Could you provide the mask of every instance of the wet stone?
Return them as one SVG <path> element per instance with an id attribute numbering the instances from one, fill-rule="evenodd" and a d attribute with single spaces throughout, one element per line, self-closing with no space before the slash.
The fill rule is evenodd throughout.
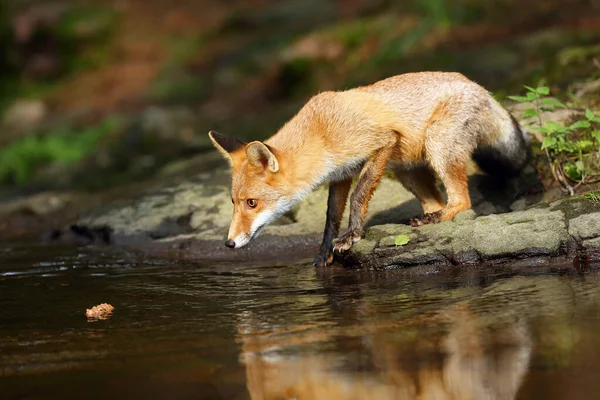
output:
<path id="1" fill-rule="evenodd" d="M 574 237 L 578 242 L 573 251 L 582 252 L 598 249 L 600 244 L 600 214 L 592 208 L 588 214 L 585 209 L 586 204 L 576 198 L 560 200 L 560 208 L 555 202 L 548 205 L 538 205 L 522 211 L 484 216 L 473 218 L 475 212 L 469 211 L 460 214 L 452 221 L 415 228 L 394 225 L 376 226 L 366 232 L 366 238 L 380 240 L 372 249 L 364 247 L 354 247 L 344 260 L 350 265 L 368 268 L 384 268 L 390 265 L 397 267 L 413 265 L 417 262 L 445 265 L 454 264 L 471 264 L 490 261 L 499 262 L 507 262 L 525 258 L 546 257 L 565 257 Z M 394 246 L 393 236 L 401 233 L 407 235 L 412 239 L 406 246 Z"/>
<path id="2" fill-rule="evenodd" d="M 580 198 L 562 199 L 553 203 L 538 203 L 523 210 L 494 214 L 502 210 L 517 209 L 536 202 L 535 197 L 520 194 L 520 188 L 532 186 L 516 182 L 500 190 L 487 183 L 482 175 L 472 175 L 469 188 L 473 198 L 485 199 L 468 210 L 457 215 L 453 221 L 425 225 L 417 228 L 408 225 L 411 219 L 422 212 L 418 201 L 398 181 L 385 177 L 371 200 L 363 238 L 349 251 L 335 258 L 348 266 L 367 268 L 383 268 L 419 265 L 468 265 L 480 262 L 500 262 L 531 257 L 564 257 L 569 252 L 586 251 L 586 246 L 596 247 L 596 239 L 600 236 L 599 217 L 600 209 L 592 202 Z M 174 257 L 198 261 L 291 260 L 312 259 L 317 250 L 325 224 L 327 197 L 327 185 L 319 187 L 287 214 L 270 226 L 246 248 L 233 250 L 224 246 L 233 211 L 230 199 L 230 188 L 225 184 L 210 183 L 210 178 L 190 181 L 151 192 L 132 200 L 107 206 L 82 216 L 77 222 L 78 232 L 93 232 L 85 240 L 133 248 L 145 254 L 162 257 Z M 397 235 L 408 235 L 408 244 L 396 245 Z M 349 221 L 347 208 L 342 221 L 342 234 Z M 100 228 L 110 237 L 94 238 Z"/>

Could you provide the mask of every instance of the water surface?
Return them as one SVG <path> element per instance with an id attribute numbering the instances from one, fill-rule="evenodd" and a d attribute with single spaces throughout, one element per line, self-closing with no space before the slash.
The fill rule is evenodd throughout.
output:
<path id="1" fill-rule="evenodd" d="M 429 270 L 360 271 L 337 268 L 315 269 L 306 264 L 258 266 L 244 265 L 205 265 L 141 259 L 131 254 L 105 253 L 98 249 L 46 247 L 23 243 L 0 244 L 0 399 L 133 398 L 170 399 L 596 399 L 600 386 L 600 275 L 596 267 L 581 273 L 570 266 L 548 269 L 526 269 L 519 273 L 500 268 Z M 115 305 L 115 312 L 107 321 L 87 322 L 84 309 L 105 302 Z"/>

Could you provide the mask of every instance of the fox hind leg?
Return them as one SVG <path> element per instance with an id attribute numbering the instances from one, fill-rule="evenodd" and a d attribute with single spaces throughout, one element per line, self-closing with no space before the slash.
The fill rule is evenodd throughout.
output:
<path id="1" fill-rule="evenodd" d="M 334 246 L 334 252 L 342 252 L 350 249 L 354 243 L 360 240 L 363 232 L 364 219 L 368 209 L 368 204 L 371 197 L 380 181 L 392 153 L 393 147 L 393 143 L 376 151 L 374 154 L 365 164 L 358 179 L 356 186 L 351 196 L 350 203 L 350 214 L 348 231 L 338 238 Z"/>
<path id="2" fill-rule="evenodd" d="M 471 126 L 468 119 L 464 122 L 460 118 L 465 113 L 458 109 L 447 113 L 448 118 L 444 122 L 436 121 L 431 124 L 425 134 L 425 147 L 426 157 L 432 170 L 439 176 L 446 189 L 448 201 L 446 205 L 441 211 L 440 221 L 450 221 L 457 213 L 471 208 L 471 202 L 468 190 L 468 184 L 467 165 L 476 146 L 476 125 Z"/>
<path id="3" fill-rule="evenodd" d="M 471 202 L 468 190 L 468 180 L 467 169 L 468 159 L 455 159 L 449 160 L 442 155 L 436 154 L 430 160 L 433 168 L 440 177 L 446 189 L 448 201 L 445 207 L 441 210 L 440 221 L 444 221 L 452 220 L 454 216 L 460 212 L 467 210 L 471 208 Z"/>
<path id="4" fill-rule="evenodd" d="M 434 173 L 428 167 L 423 166 L 408 169 L 400 168 L 394 168 L 395 175 L 405 188 L 412 192 L 421 203 L 424 213 L 423 215 L 416 217 L 411 220 L 411 225 L 418 226 L 428 223 L 432 223 L 441 217 L 441 210 L 445 207 L 445 203 L 439 190 L 436 185 Z"/>
<path id="5" fill-rule="evenodd" d="M 325 267 L 333 261 L 333 247 L 332 240 L 338 235 L 341 221 L 352 182 L 352 179 L 329 183 L 329 188 L 326 223 L 322 242 L 319 251 L 316 256 L 313 263 L 314 266 Z"/>
<path id="6" fill-rule="evenodd" d="M 468 189 L 467 160 L 452 163 L 444 173 L 444 177 L 441 178 L 445 186 L 448 193 L 448 204 L 442 211 L 441 220 L 444 221 L 452 220 L 454 216 L 460 212 L 467 210 L 471 208 L 471 202 Z"/>

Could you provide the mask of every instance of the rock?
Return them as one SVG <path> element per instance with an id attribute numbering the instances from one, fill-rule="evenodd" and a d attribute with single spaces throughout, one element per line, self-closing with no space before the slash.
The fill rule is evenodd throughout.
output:
<path id="1" fill-rule="evenodd" d="M 134 247 L 145 253 L 162 256 L 166 255 L 201 261 L 214 260 L 272 260 L 312 258 L 321 239 L 325 221 L 327 196 L 326 186 L 318 188 L 288 214 L 266 228 L 263 234 L 245 249 L 231 250 L 224 246 L 232 213 L 229 172 L 221 168 L 213 172 L 199 174 L 193 179 L 158 190 L 154 190 L 129 201 L 113 204 L 84 215 L 61 238 L 73 236 L 90 240 L 108 241 L 116 245 Z M 378 245 L 394 250 L 393 240 L 389 238 L 380 243 L 382 237 L 396 235 L 400 232 L 408 232 L 411 240 L 407 247 L 424 240 L 421 233 L 431 231 L 438 246 L 444 245 L 444 234 L 455 225 L 441 224 L 416 231 L 406 225 L 410 219 L 423 212 L 419 203 L 396 179 L 384 177 L 370 203 L 366 226 L 374 228 L 367 232 L 366 238 L 356 244 L 355 249 L 361 249 L 367 255 Z M 509 211 L 509 206 L 524 193 L 519 191 L 525 188 L 529 191 L 536 185 L 530 181 L 531 176 L 525 174 L 519 181 L 501 187 L 491 184 L 486 176 L 471 175 L 469 186 L 475 209 L 457 216 L 457 224 L 463 224 L 461 230 L 454 235 L 469 234 L 476 215 L 492 212 Z M 455 239 L 452 246 L 469 251 L 468 243 Z M 522 235 L 516 225 L 504 224 L 514 231 L 515 237 Z M 415 254 L 424 259 L 431 255 L 421 248 Z M 556 223 L 541 218 L 539 231 L 543 231 L 545 224 Z M 342 223 L 342 230 L 347 225 L 348 213 L 346 209 Z M 488 243 L 490 253 L 494 252 L 493 246 L 482 238 L 480 243 Z M 483 226 L 477 234 L 484 237 L 485 231 Z M 542 194 L 526 194 L 536 199 Z"/>
<path id="2" fill-rule="evenodd" d="M 36 239 L 40 237 L 54 237 L 61 232 L 55 228 L 67 223 L 73 223 L 83 210 L 88 210 L 96 208 L 105 197 L 97 194 L 87 194 L 75 192 L 63 192 L 55 191 L 38 193 L 30 195 L 20 190 L 5 191 L 0 189 L 0 242 L 7 240 Z"/>
<path id="3" fill-rule="evenodd" d="M 520 211 L 524 210 L 527 206 L 527 201 L 524 197 L 513 202 L 510 206 L 510 210 L 513 211 Z"/>
<path id="4" fill-rule="evenodd" d="M 476 214 L 474 210 L 470 209 L 457 214 L 454 218 L 454 220 L 458 222 L 463 221 L 468 221 L 472 220 L 476 218 Z"/>
<path id="5" fill-rule="evenodd" d="M 43 192 L 32 196 L 19 198 L 15 200 L 0 203 L 0 217 L 5 217 L 10 214 L 19 213 L 31 213 L 40 216 L 44 216 L 50 214 L 66 207 L 71 202 L 71 195 L 67 193 Z"/>
<path id="6" fill-rule="evenodd" d="M 477 207 L 479 216 L 480 215 L 488 215 L 497 213 L 498 211 L 494 205 L 490 202 L 488 201 L 484 201 Z"/>
<path id="7" fill-rule="evenodd" d="M 600 203 L 579 196 L 544 204 L 538 204 L 522 211 L 471 218 L 472 214 L 461 213 L 452 221 L 415 228 L 392 224 L 373 227 L 366 232 L 365 238 L 343 258 L 346 264 L 364 268 L 378 268 L 401 267 L 423 264 L 442 266 L 448 265 L 492 262 L 499 263 L 528 258 L 544 258 L 571 257 L 577 255 L 598 255 L 600 250 Z M 411 240 L 407 245 L 401 247 L 393 246 L 393 240 L 399 234 L 408 235 Z"/>
<path id="8" fill-rule="evenodd" d="M 600 232 L 600 213 L 588 213 L 575 218 L 571 219 L 569 223 L 569 234 L 581 240 L 585 240 L 594 239 L 598 237 L 598 232 Z"/>
<path id="9" fill-rule="evenodd" d="M 83 234 L 94 236 L 94 231 L 110 232 L 110 242 L 119 245 L 134 246 L 154 254 L 176 253 L 180 256 L 201 260 L 221 259 L 226 260 L 271 259 L 284 257 L 295 258 L 299 256 L 308 257 L 314 253 L 324 227 L 327 196 L 326 187 L 322 187 L 313 192 L 288 215 L 266 228 L 263 234 L 254 240 L 250 247 L 233 251 L 226 248 L 224 244 L 232 214 L 232 207 L 230 199 L 229 176 L 218 170 L 214 173 L 197 175 L 197 179 L 142 196 L 138 199 L 113 205 L 90 213 L 79 219 L 71 231 L 77 235 Z M 400 203 L 409 202 L 409 207 L 398 207 L 390 213 L 395 220 L 407 220 L 419 211 L 415 207 L 413 196 L 396 181 L 386 178 L 372 199 L 369 216 L 376 215 Z M 342 224 L 347 224 L 347 210 Z"/>

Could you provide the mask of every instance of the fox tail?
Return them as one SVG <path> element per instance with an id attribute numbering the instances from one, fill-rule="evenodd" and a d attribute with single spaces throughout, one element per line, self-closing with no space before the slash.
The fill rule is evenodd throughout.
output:
<path id="1" fill-rule="evenodd" d="M 528 136 L 513 116 L 509 114 L 510 119 L 512 123 L 510 129 L 502 134 L 497 142 L 492 145 L 488 145 L 478 146 L 473 155 L 473 159 L 482 171 L 499 180 L 506 180 L 517 176 L 521 171 L 528 161 L 531 155 Z"/>

